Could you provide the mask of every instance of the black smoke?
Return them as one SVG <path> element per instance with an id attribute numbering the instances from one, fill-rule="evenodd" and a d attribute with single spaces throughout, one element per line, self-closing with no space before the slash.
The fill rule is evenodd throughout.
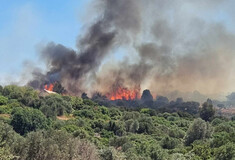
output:
<path id="1" fill-rule="evenodd" d="M 36 88 L 42 88 L 45 84 L 49 83 L 53 83 L 53 81 L 60 81 L 66 88 L 70 93 L 79 93 L 83 89 L 85 81 L 87 82 L 90 77 L 91 79 L 95 76 L 95 72 L 97 71 L 103 60 L 115 45 L 115 43 L 122 43 L 121 37 L 127 37 L 125 34 L 135 33 L 140 27 L 138 14 L 138 3 L 132 0 L 127 1 L 123 0 L 115 1 L 117 0 L 103 0 L 99 2 L 99 4 L 103 10 L 97 21 L 87 30 L 85 35 L 77 41 L 78 51 L 68 48 L 60 44 L 56 44 L 52 42 L 48 44 L 43 48 L 41 49 L 40 54 L 41 59 L 46 63 L 48 72 L 45 74 L 37 70 L 32 72 L 34 79 L 27 84 Z"/>
<path id="2" fill-rule="evenodd" d="M 131 89 L 142 88 L 150 88 L 155 98 L 158 94 L 165 95 L 175 90 L 186 92 L 191 92 L 195 90 L 208 94 L 220 92 L 234 83 L 230 76 L 234 72 L 235 44 L 235 35 L 226 28 L 223 24 L 208 17 L 208 15 L 214 14 L 223 2 L 218 0 L 210 0 L 206 1 L 200 0 L 196 1 L 192 0 L 186 1 L 158 0 L 98 0 L 91 2 L 96 3 L 94 11 L 98 15 L 85 32 L 77 41 L 77 50 L 70 49 L 60 44 L 50 43 L 41 49 L 40 56 L 47 66 L 47 72 L 43 73 L 38 71 L 33 72 L 33 80 L 28 84 L 36 88 L 40 88 L 46 83 L 50 83 L 54 81 L 59 81 L 69 93 L 78 94 L 83 92 L 94 93 L 98 91 L 105 94 L 110 92 L 114 86 L 126 87 Z M 126 51 L 124 57 L 119 60 L 114 59 L 113 56 L 118 48 L 124 48 Z M 204 17 L 203 13 L 208 14 Z"/>

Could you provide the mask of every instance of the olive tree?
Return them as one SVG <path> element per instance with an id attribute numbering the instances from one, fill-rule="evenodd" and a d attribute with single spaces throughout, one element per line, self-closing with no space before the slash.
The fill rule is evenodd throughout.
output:
<path id="1" fill-rule="evenodd" d="M 213 129 L 212 128 L 210 124 L 199 118 L 197 119 L 194 120 L 194 121 L 187 131 L 185 138 L 185 143 L 186 145 L 190 145 L 192 143 L 196 140 L 202 140 L 200 139 L 210 138 L 212 134 Z"/>

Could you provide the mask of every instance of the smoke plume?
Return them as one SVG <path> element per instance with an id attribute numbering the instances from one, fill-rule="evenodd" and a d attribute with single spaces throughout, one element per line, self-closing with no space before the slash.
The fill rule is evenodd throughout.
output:
<path id="1" fill-rule="evenodd" d="M 189 92 L 197 90 L 205 94 L 211 94 L 225 91 L 229 91 L 234 88 L 232 74 L 234 73 L 235 43 L 235 35 L 222 24 L 210 17 L 216 13 L 220 6 L 224 5 L 223 1 L 218 0 L 198 1 L 191 0 L 187 1 L 157 0 L 99 0 L 94 2 L 100 11 L 97 16 L 84 35 L 77 40 L 77 50 L 70 49 L 60 44 L 50 43 L 41 49 L 40 55 L 47 66 L 47 73 L 33 72 L 34 79 L 28 83 L 36 88 L 40 88 L 46 83 L 50 83 L 53 81 L 60 81 L 67 91 L 74 94 L 78 94 L 85 91 L 91 93 L 98 91 L 105 94 L 112 92 L 113 88 L 124 87 L 136 90 L 149 88 L 155 96 L 159 94 L 166 94 L 173 91 L 178 90 L 185 92 Z M 125 49 L 125 53 L 120 53 L 120 48 Z"/>

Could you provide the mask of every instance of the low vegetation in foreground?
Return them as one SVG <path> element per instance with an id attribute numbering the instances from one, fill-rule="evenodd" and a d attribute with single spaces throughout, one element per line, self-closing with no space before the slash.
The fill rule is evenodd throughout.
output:
<path id="1" fill-rule="evenodd" d="M 127 107 L 108 107 L 102 106 L 89 99 L 70 96 L 64 96 L 56 94 L 44 96 L 40 96 L 39 92 L 28 87 L 20 87 L 12 85 L 10 86 L 0 87 L 0 159 L 3 160 L 209 160 L 235 160 L 235 117 L 227 118 L 215 115 L 215 111 L 210 101 L 204 103 L 196 115 L 190 112 L 190 108 L 184 111 L 181 110 L 169 113 L 164 110 L 160 110 L 146 107 L 131 108 Z"/>

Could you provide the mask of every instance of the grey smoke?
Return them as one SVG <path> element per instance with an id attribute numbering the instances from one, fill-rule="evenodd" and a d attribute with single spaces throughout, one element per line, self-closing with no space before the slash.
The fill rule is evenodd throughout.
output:
<path id="1" fill-rule="evenodd" d="M 93 2 L 98 4 L 100 10 L 98 18 L 96 20 L 81 38 L 77 40 L 77 52 L 60 44 L 50 43 L 42 49 L 41 56 L 48 66 L 48 72 L 44 75 L 35 78 L 33 82 L 38 81 L 42 82 L 51 80 L 51 76 L 60 81 L 67 90 L 75 94 L 84 91 L 91 93 L 97 91 L 104 93 L 108 93 L 114 86 L 121 86 L 129 88 L 133 88 L 150 89 L 154 96 L 159 94 L 163 95 L 175 90 L 186 92 L 197 90 L 206 94 L 216 93 L 228 89 L 232 82 L 230 76 L 234 71 L 235 45 L 235 37 L 234 33 L 227 30 L 226 26 L 208 17 L 215 14 L 225 2 L 221 0 L 196 1 L 192 0 L 187 1 L 181 0 L 178 1 L 168 0 L 100 0 Z M 127 53 L 123 59 L 114 61 L 110 57 L 114 54 L 116 49 L 124 46 L 127 50 Z"/>
<path id="2" fill-rule="evenodd" d="M 52 42 L 46 45 L 42 50 L 40 55 L 46 63 L 48 67 L 48 71 L 45 76 L 38 72 L 33 72 L 35 79 L 28 83 L 35 87 L 41 87 L 45 83 L 50 83 L 51 79 L 55 75 L 57 75 L 57 81 L 61 81 L 65 86 L 67 90 L 73 93 L 79 92 L 83 84 L 83 78 L 92 72 L 95 72 L 101 63 L 103 59 L 109 52 L 112 47 L 114 47 L 114 42 L 118 40 L 118 36 L 120 37 L 124 35 L 123 32 L 129 33 L 132 32 L 136 32 L 140 27 L 138 23 L 138 13 L 137 9 L 138 7 L 135 1 L 126 1 L 122 0 L 118 1 L 112 0 L 106 0 L 102 1 L 103 12 L 97 21 L 93 23 L 82 38 L 78 40 L 77 45 L 79 52 L 77 52 L 64 46 L 60 44 L 56 44 Z"/>

